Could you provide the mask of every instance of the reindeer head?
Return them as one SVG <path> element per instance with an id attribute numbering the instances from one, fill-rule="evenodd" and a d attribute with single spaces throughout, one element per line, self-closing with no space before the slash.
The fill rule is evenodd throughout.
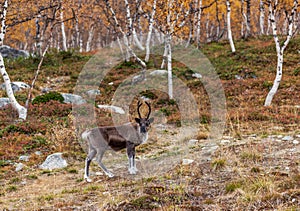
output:
<path id="1" fill-rule="evenodd" d="M 149 103 L 147 102 L 145 102 L 147 105 L 149 109 L 148 113 L 146 118 L 142 118 L 140 112 L 140 108 L 142 105 L 142 103 L 140 102 L 138 102 L 138 106 L 137 110 L 138 112 L 139 118 L 135 118 L 135 120 L 138 124 L 140 129 L 140 133 L 145 133 L 143 134 L 147 133 L 148 129 L 149 129 L 150 125 L 154 120 L 154 118 L 149 118 L 151 112 L 151 108 Z"/>

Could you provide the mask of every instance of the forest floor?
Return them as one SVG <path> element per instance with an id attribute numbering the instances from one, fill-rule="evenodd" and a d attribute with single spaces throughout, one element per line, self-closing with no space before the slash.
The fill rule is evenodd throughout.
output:
<path id="1" fill-rule="evenodd" d="M 86 156 L 77 139 L 73 122 L 72 105 L 53 101 L 30 106 L 28 121 L 15 123 L 16 113 L 9 107 L 0 110 L 0 208 L 8 210 L 300 210 L 300 87 L 299 38 L 297 37 L 291 42 L 286 51 L 284 66 L 284 78 L 271 106 L 263 107 L 264 100 L 273 82 L 276 69 L 276 56 L 274 44 L 271 36 L 236 42 L 237 52 L 233 55 L 227 42 L 213 43 L 203 46 L 202 51 L 209 59 L 220 76 L 226 98 L 227 111 L 224 134 L 213 143 L 209 137 L 209 127 L 211 120 L 208 97 L 199 80 L 192 77 L 190 70 L 178 62 L 174 64 L 174 73 L 183 80 L 194 94 L 197 102 L 202 104 L 199 111 L 201 119 L 199 131 L 187 128 L 185 133 L 181 132 L 179 107 L 163 93 L 151 90 L 139 94 L 151 99 L 154 112 L 160 112 L 167 118 L 165 123 L 152 125 L 147 143 L 137 147 L 137 162 L 138 174 L 134 176 L 127 174 L 127 160 L 125 150 L 115 153 L 107 151 L 103 163 L 116 174 L 115 178 L 106 178 L 94 161 L 91 166 L 91 184 L 83 180 L 84 161 Z M 92 56 L 70 52 L 52 52 L 47 56 L 34 93 L 37 97 L 41 93 L 41 89 L 50 86 L 55 91 L 72 93 L 80 72 Z M 96 97 L 97 104 L 110 103 L 116 89 L 129 72 L 139 72 L 133 62 L 121 64 L 110 72 L 100 86 L 100 95 Z M 6 68 L 13 81 L 23 81 L 29 83 L 37 66 L 38 60 L 31 58 L 6 62 Z M 67 168 L 51 171 L 38 169 L 48 154 L 61 151 L 68 164 Z M 96 110 L 98 125 L 111 124 L 111 113 Z M 16 94 L 17 99 L 23 103 L 26 98 L 26 91 Z M 26 166 L 20 171 L 15 171 L 15 163 L 21 163 Z M 19 161 L 20 155 L 30 155 L 29 161 Z M 130 114 L 135 116 L 135 103 L 130 106 Z M 156 68 L 156 61 L 148 64 L 152 69 Z M 114 82 L 112 86 L 107 84 Z"/>

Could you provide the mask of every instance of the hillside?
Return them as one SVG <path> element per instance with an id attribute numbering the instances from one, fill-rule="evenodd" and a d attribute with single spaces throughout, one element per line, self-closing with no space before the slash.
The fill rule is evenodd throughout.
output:
<path id="1" fill-rule="evenodd" d="M 264 108 L 263 103 L 275 77 L 277 60 L 272 37 L 262 37 L 258 39 L 241 40 L 236 42 L 237 53 L 232 54 L 228 42 L 211 43 L 204 45 L 201 50 L 209 59 L 219 75 L 225 92 L 227 109 L 225 130 L 222 138 L 214 145 L 209 145 L 208 140 L 211 119 L 209 98 L 201 81 L 194 78 L 189 68 L 175 60 L 173 66 L 174 74 L 180 78 L 190 89 L 199 105 L 200 123 L 199 131 L 180 134 L 180 115 L 176 101 L 170 100 L 166 94 L 155 90 L 147 90 L 136 96 L 130 107 L 130 114 L 135 117 L 135 102 L 140 95 L 149 98 L 154 112 L 163 115 L 166 119 L 165 124 L 154 124 L 151 130 L 149 142 L 137 148 L 138 167 L 141 171 L 136 177 L 127 175 L 126 151 L 122 151 L 116 154 L 108 152 L 104 162 L 117 176 L 111 179 L 104 176 L 95 162 L 91 166 L 93 183 L 83 182 L 83 173 L 85 153 L 81 147 L 75 133 L 74 120 L 72 113 L 72 105 L 53 101 L 31 105 L 29 109 L 28 120 L 24 122 L 14 122 L 17 116 L 10 106 L 0 109 L 0 208 L 11 210 L 95 210 L 99 209 L 108 210 L 298 210 L 300 206 L 300 127 L 300 89 L 299 36 L 293 39 L 286 50 L 283 67 L 284 76 L 278 92 L 275 96 L 272 106 Z M 58 52 L 52 51 L 46 57 L 33 94 L 38 97 L 46 87 L 53 91 L 65 93 L 73 93 L 78 77 L 84 66 L 92 57 L 94 53 Z M 107 74 L 99 88 L 101 94 L 96 97 L 96 104 L 110 104 L 118 87 L 128 75 L 140 71 L 134 61 L 121 63 Z M 6 61 L 6 68 L 10 75 L 12 81 L 22 81 L 30 84 L 39 61 L 36 57 L 11 61 Z M 70 165 L 62 170 L 45 171 L 38 168 L 48 155 L 55 152 L 62 152 Z M 98 125 L 112 125 L 112 115 L 108 112 L 96 109 Z M 154 56 L 147 66 L 151 69 L 159 69 L 159 57 Z M 27 95 L 26 90 L 16 93 L 17 101 L 24 103 Z M 21 162 L 26 166 L 16 173 L 14 164 Z M 30 155 L 29 162 L 19 161 L 20 155 Z M 0 95 L 5 98 L 5 92 L 1 90 Z"/>

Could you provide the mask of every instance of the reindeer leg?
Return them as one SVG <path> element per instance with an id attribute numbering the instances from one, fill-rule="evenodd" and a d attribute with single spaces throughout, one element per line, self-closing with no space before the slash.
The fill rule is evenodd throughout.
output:
<path id="1" fill-rule="evenodd" d="M 89 151 L 89 153 L 86 159 L 85 164 L 85 168 L 84 179 L 88 182 L 92 182 L 92 181 L 89 177 L 89 167 L 92 160 L 95 156 L 97 152 L 96 151 L 94 148 L 90 148 Z"/>
<path id="2" fill-rule="evenodd" d="M 129 169 L 128 167 L 129 174 L 136 174 L 137 172 L 137 171 L 135 163 L 135 145 L 133 143 L 127 142 L 127 152 L 129 163 Z"/>
<path id="3" fill-rule="evenodd" d="M 100 167 L 104 172 L 107 176 L 111 178 L 114 177 L 114 174 L 109 171 L 104 165 L 101 161 L 106 150 L 107 149 L 99 151 L 98 150 L 98 155 L 97 160 L 98 164 Z"/>

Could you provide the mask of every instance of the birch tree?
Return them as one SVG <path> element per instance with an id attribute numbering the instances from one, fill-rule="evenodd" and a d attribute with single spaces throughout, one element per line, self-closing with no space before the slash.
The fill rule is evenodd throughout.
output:
<path id="1" fill-rule="evenodd" d="M 251 0 L 246 0 L 246 31 L 245 38 L 249 37 L 250 35 L 251 37 L 251 20 L 250 22 L 251 18 Z"/>
<path id="2" fill-rule="evenodd" d="M 145 61 L 147 62 L 149 61 L 150 53 L 150 44 L 153 28 L 154 21 L 154 17 L 156 12 L 156 6 L 157 0 L 154 0 L 153 2 L 151 16 L 150 14 L 149 21 L 149 26 L 146 42 L 146 52 Z"/>
<path id="3" fill-rule="evenodd" d="M 27 109 L 19 104 L 16 99 L 13 92 L 11 85 L 10 77 L 6 71 L 4 62 L 1 52 L 0 55 L 0 68 L 1 74 L 3 78 L 5 85 L 7 95 L 9 98 L 11 104 L 14 109 L 17 110 L 19 117 L 20 120 L 25 120 L 27 117 Z M 1 16 L 1 23 L 0 40 L 0 44 L 2 47 L 4 39 L 6 31 L 6 15 L 8 7 L 8 0 L 5 0 L 4 3 Z"/>
<path id="4" fill-rule="evenodd" d="M 122 35 L 124 43 L 126 50 L 130 56 L 134 57 L 136 60 L 141 66 L 144 71 L 146 69 L 146 65 L 144 61 L 138 57 L 130 46 L 129 42 L 128 37 L 122 28 L 116 16 L 115 12 L 111 6 L 109 0 L 104 0 L 107 10 L 109 11 L 114 22 L 114 24 L 119 31 Z M 130 26 L 129 26 L 126 27 L 130 29 L 131 31 Z M 128 16 L 128 13 L 127 14 Z"/>
<path id="5" fill-rule="evenodd" d="M 231 50 L 234 54 L 235 50 L 236 52 L 235 47 L 233 40 L 231 28 L 231 5 L 229 0 L 226 0 L 227 12 L 227 29 L 228 39 L 230 44 Z"/>
<path id="6" fill-rule="evenodd" d="M 265 22 L 265 6 L 263 0 L 260 0 L 259 7 L 259 34 L 261 35 L 265 34 L 264 26 Z"/>
<path id="7" fill-rule="evenodd" d="M 289 43 L 294 33 L 295 16 L 298 5 L 298 0 L 294 0 L 292 9 L 290 13 L 287 10 L 286 12 L 288 23 L 288 33 L 285 40 L 282 45 L 277 33 L 277 25 L 276 14 L 278 6 L 278 0 L 273 1 L 269 0 L 268 2 L 269 10 L 269 17 L 271 25 L 273 32 L 273 36 L 276 48 L 277 57 L 277 61 L 276 76 L 273 85 L 266 98 L 264 105 L 266 106 L 270 106 L 274 96 L 276 93 L 280 84 L 282 78 L 283 72 L 283 61 L 284 51 Z"/>
<path id="8" fill-rule="evenodd" d="M 61 6 L 60 13 L 61 28 L 62 40 L 62 49 L 65 51 L 67 51 L 67 40 L 65 30 L 64 17 L 63 6 Z M 60 2 L 61 4 L 63 3 L 61 2 Z"/>

